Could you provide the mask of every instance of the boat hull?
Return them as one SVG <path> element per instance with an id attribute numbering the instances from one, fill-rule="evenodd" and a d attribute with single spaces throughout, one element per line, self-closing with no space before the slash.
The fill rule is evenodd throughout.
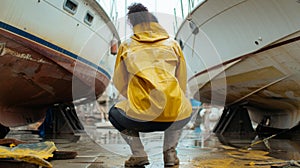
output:
<path id="1" fill-rule="evenodd" d="M 183 45 L 187 61 L 190 66 L 189 80 L 189 84 L 193 97 L 201 101 L 223 106 L 242 105 L 248 109 L 251 120 L 269 127 L 283 129 L 289 129 L 299 124 L 300 118 L 300 109 L 299 105 L 300 91 L 300 69 L 298 68 L 300 64 L 300 48 L 299 44 L 300 36 L 300 22 L 294 19 L 295 16 L 299 17 L 300 4 L 295 1 L 244 1 L 227 1 L 226 4 L 215 1 L 208 0 L 199 6 L 186 21 L 182 26 L 176 37 Z M 198 29 L 198 33 L 195 33 L 196 28 L 191 30 L 193 23 Z"/>
<path id="2" fill-rule="evenodd" d="M 33 14 L 42 9 L 49 9 L 48 11 L 53 13 L 52 19 L 58 19 L 57 26 L 56 22 L 51 23 L 51 29 L 43 29 L 50 20 L 39 21 L 39 22 L 28 16 L 21 15 L 10 13 L 12 16 L 25 18 L 21 23 L 9 18 L 2 15 L 0 22 L 0 71 L 0 123 L 5 126 L 17 126 L 29 124 L 43 119 L 48 108 L 55 104 L 68 103 L 81 100 L 88 101 L 93 101 L 100 97 L 105 90 L 109 83 L 112 66 L 113 65 L 110 61 L 113 57 L 109 52 L 110 44 L 110 39 L 116 38 L 116 32 L 112 25 L 107 26 L 109 20 L 106 15 L 100 17 L 100 12 L 98 16 L 103 25 L 103 29 L 87 27 L 83 21 L 77 23 L 73 26 L 69 26 L 76 16 L 68 15 L 66 11 L 59 10 L 54 12 L 53 7 L 57 1 L 39 1 L 40 5 L 34 1 L 25 2 L 24 6 L 20 6 L 21 1 L 4 1 L 3 4 L 8 6 L 3 10 L 8 11 L 22 7 L 25 11 L 32 8 L 41 7 L 35 11 L 27 12 Z M 96 7 L 99 11 L 103 11 L 95 6 L 94 1 L 87 0 L 83 1 L 78 1 L 80 5 L 85 6 L 92 5 L 87 10 L 97 13 Z M 83 41 L 78 41 L 66 43 L 71 35 L 73 39 L 79 38 Z M 73 31 L 71 29 L 75 26 L 84 27 Z M 65 24 L 64 25 L 58 17 L 64 17 Z M 70 32 L 62 32 L 58 29 L 66 29 Z M 73 34 L 81 30 L 84 34 Z M 97 45 L 90 44 L 98 41 Z M 49 35 L 57 33 L 54 37 Z M 20 25 L 26 27 L 21 29 Z M 52 24 L 56 26 L 55 30 Z M 102 45 L 99 50 L 99 45 Z"/>

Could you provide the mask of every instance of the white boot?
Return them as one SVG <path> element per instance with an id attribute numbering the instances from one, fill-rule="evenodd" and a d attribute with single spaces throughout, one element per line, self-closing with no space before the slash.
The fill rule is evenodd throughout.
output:
<path id="1" fill-rule="evenodd" d="M 164 160 L 164 164 L 167 168 L 167 166 L 172 166 L 177 165 L 179 164 L 179 160 L 177 156 L 176 148 L 182 132 L 182 130 L 167 130 L 165 131 L 164 140 L 163 150 Z"/>
<path id="2" fill-rule="evenodd" d="M 179 165 L 179 158 L 177 156 L 177 151 L 173 148 L 170 149 L 163 152 L 164 160 L 164 165 L 165 167 L 169 167 L 169 166 L 171 167 L 175 165 Z"/>
<path id="3" fill-rule="evenodd" d="M 126 129 L 126 132 L 124 131 L 121 132 L 121 135 L 130 147 L 132 154 L 132 156 L 126 161 L 125 162 L 125 167 L 140 167 L 146 165 L 150 164 L 149 163 L 148 159 L 147 154 L 144 150 L 144 147 L 139 137 L 139 133 L 137 132 L 127 131 Z"/>

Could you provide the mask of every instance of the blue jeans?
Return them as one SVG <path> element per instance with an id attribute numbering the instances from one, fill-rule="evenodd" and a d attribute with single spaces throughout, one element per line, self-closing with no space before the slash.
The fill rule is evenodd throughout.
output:
<path id="1" fill-rule="evenodd" d="M 109 112 L 109 119 L 112 124 L 115 128 L 121 132 L 125 130 L 130 130 L 136 132 L 150 132 L 159 131 L 172 130 L 179 130 L 183 128 L 190 120 L 190 117 L 182 120 L 171 122 L 162 122 L 148 121 L 144 121 L 132 118 L 127 116 L 125 112 L 121 109 L 114 106 L 112 106 Z"/>

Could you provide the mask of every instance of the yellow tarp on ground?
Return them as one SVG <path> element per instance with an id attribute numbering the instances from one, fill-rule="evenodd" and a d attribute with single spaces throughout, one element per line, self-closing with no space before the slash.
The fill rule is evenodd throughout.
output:
<path id="1" fill-rule="evenodd" d="M 48 159 L 49 157 L 53 157 L 53 152 L 57 150 L 56 146 L 55 146 L 54 142 L 47 141 L 45 142 L 34 143 L 28 144 L 18 144 L 20 145 L 14 147 L 10 147 L 0 146 L 0 158 L 12 158 L 17 160 L 26 162 L 39 165 L 39 166 L 46 167 L 48 168 L 53 166 L 47 161 L 43 159 Z"/>
<path id="2" fill-rule="evenodd" d="M 214 152 L 210 153 L 210 156 L 207 157 L 203 156 L 203 158 L 199 158 L 199 160 L 195 161 L 194 165 L 198 168 L 248 168 L 246 167 L 253 168 L 270 168 L 270 166 L 275 164 L 276 163 L 285 163 L 285 161 L 268 156 L 270 152 L 258 150 L 247 150 L 235 148 L 223 145 L 221 149 Z"/>

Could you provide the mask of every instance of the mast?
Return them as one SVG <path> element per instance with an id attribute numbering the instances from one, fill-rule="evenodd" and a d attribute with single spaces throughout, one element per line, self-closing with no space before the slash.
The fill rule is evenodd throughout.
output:
<path id="1" fill-rule="evenodd" d="M 125 38 L 126 40 L 127 32 L 126 19 L 124 19 L 125 25 L 124 23 L 125 27 Z M 125 8 L 124 6 L 125 10 L 124 8 L 125 14 L 126 17 L 127 2 L 127 0 L 125 0 Z"/>

